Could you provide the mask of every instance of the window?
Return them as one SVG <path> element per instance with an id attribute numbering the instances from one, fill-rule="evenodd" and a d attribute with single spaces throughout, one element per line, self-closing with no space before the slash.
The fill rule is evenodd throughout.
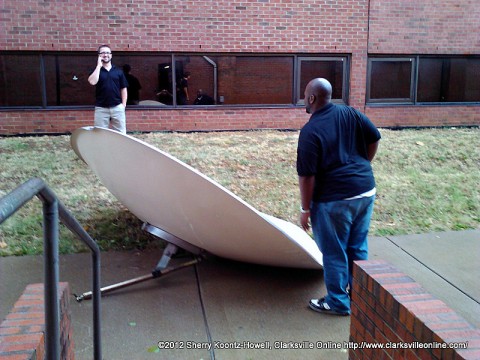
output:
<path id="1" fill-rule="evenodd" d="M 300 103 L 304 104 L 304 90 L 309 81 L 318 77 L 327 79 L 332 84 L 332 100 L 336 102 L 341 102 L 346 103 L 347 96 L 347 92 L 346 90 L 348 87 L 346 83 L 347 77 L 347 57 L 331 58 L 321 58 L 301 57 L 298 59 L 299 65 L 299 71 L 300 75 L 298 79 L 299 81 L 297 96 Z"/>
<path id="2" fill-rule="evenodd" d="M 402 103 L 406 104 L 461 103 L 469 103 L 480 102 L 480 57 L 449 57 L 417 56 L 412 58 L 370 58 L 368 64 L 367 103 Z"/>
<path id="3" fill-rule="evenodd" d="M 209 105 L 213 105 L 218 102 L 218 65 L 211 57 L 194 55 L 192 56 L 175 56 L 176 74 L 176 88 L 179 88 L 181 78 L 190 73 L 190 75 L 187 81 L 188 85 L 189 100 L 186 104 L 193 104 L 196 98 L 197 92 L 201 90 L 203 95 L 208 97 L 210 100 Z"/>
<path id="4" fill-rule="evenodd" d="M 414 60 L 410 58 L 405 59 L 400 58 L 396 59 L 370 59 L 368 64 L 369 84 L 367 94 L 367 101 L 386 102 L 413 102 L 413 73 Z"/>
<path id="5" fill-rule="evenodd" d="M 420 57 L 418 73 L 418 80 L 417 101 L 429 103 L 434 102 L 476 102 L 480 101 L 480 59 L 468 58 L 428 58 Z"/>
<path id="6" fill-rule="evenodd" d="M 90 74 L 95 68 L 95 62 L 92 63 L 92 56 L 82 55 L 72 55 L 68 56 L 56 55 L 45 55 L 44 58 L 46 97 L 47 106 L 66 106 L 94 104 L 94 93 L 91 86 L 88 82 L 88 78 Z"/>
<path id="7" fill-rule="evenodd" d="M 348 56 L 300 56 L 293 54 L 174 54 L 117 52 L 113 49 L 112 63 L 119 68 L 128 65 L 130 75 L 135 77 L 140 84 L 139 99 L 131 105 L 136 106 L 193 106 L 198 92 L 202 93 L 209 101 L 202 101 L 200 105 L 233 106 L 291 106 L 301 104 L 305 86 L 313 77 L 326 77 L 332 84 L 334 101 L 348 103 Z M 50 52 L 33 54 L 4 52 L 0 54 L 0 107 L 54 107 L 93 106 L 95 101 L 95 90 L 88 82 L 88 77 L 95 68 L 97 59 L 96 54 L 75 52 L 55 53 Z M 188 99 L 184 99 L 180 88 L 188 90 Z"/>
<path id="8" fill-rule="evenodd" d="M 166 106 L 173 105 L 174 96 L 173 85 L 174 87 L 172 74 L 173 70 L 171 55 L 162 55 L 119 53 L 113 52 L 112 63 L 122 68 L 126 64 L 130 66 L 130 74 L 138 79 L 141 87 L 139 94 L 139 105 L 143 105 Z M 177 75 L 179 70 L 177 66 Z"/>
<path id="9" fill-rule="evenodd" d="M 217 64 L 218 70 L 218 103 L 226 105 L 271 105 L 292 104 L 293 98 L 294 60 L 293 56 L 250 56 L 226 55 L 224 56 L 212 56 L 211 59 Z"/>
<path id="10" fill-rule="evenodd" d="M 42 106 L 42 96 L 40 55 L 23 55 L 19 54 L 9 55 L 4 55 L 0 54 L 0 107 L 14 107 L 18 106 L 25 107 L 35 107 Z"/>

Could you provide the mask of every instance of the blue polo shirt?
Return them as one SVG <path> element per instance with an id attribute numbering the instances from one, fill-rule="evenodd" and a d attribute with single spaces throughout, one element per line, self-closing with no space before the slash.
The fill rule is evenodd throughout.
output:
<path id="1" fill-rule="evenodd" d="M 368 159 L 367 147 L 381 138 L 380 133 L 371 121 L 362 113 L 351 107 L 330 103 L 314 113 L 302 129 L 299 136 L 297 155 L 297 172 L 299 176 L 315 176 L 315 185 L 313 197 L 313 202 L 325 202 L 341 200 L 367 192 L 375 187 L 375 182 L 371 165 Z"/>
<path id="2" fill-rule="evenodd" d="M 116 106 L 122 103 L 121 94 L 120 90 L 128 87 L 128 83 L 124 74 L 122 70 L 112 65 L 112 68 L 108 71 L 103 66 L 100 70 L 99 80 L 96 86 L 95 94 L 96 98 L 95 106 L 108 108 Z"/>

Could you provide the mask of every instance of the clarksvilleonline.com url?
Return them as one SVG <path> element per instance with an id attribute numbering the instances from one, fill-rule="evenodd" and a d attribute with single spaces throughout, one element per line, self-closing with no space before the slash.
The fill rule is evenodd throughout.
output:
<path id="1" fill-rule="evenodd" d="M 464 342 L 454 342 L 450 343 L 436 342 L 426 342 L 428 343 L 419 342 L 413 341 L 415 342 L 393 342 L 381 343 L 359 342 L 361 343 L 353 342 L 346 342 L 346 348 L 355 350 L 358 349 L 468 349 L 468 341 Z"/>

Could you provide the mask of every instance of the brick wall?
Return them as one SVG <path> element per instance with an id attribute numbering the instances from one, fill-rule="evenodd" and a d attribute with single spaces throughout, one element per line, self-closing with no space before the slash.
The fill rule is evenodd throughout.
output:
<path id="1" fill-rule="evenodd" d="M 208 109 L 188 109 L 183 110 L 169 109 L 156 110 L 148 109 L 127 109 L 127 131 L 190 131 L 223 130 L 278 129 L 300 129 L 309 118 L 304 109 L 291 107 L 292 108 L 238 108 Z M 469 126 L 480 124 L 480 112 L 478 106 L 457 106 L 453 107 L 431 106 L 399 106 L 390 108 L 378 107 L 366 107 L 364 113 L 379 127 Z M 81 110 L 18 111 L 0 112 L 0 134 L 6 135 L 27 134 L 47 134 L 70 133 L 80 127 L 93 125 L 93 108 Z"/>
<path id="2" fill-rule="evenodd" d="M 291 108 L 265 108 L 261 109 L 245 108 L 174 110 L 175 109 L 157 110 L 127 109 L 127 131 L 164 131 L 237 130 L 276 128 L 285 129 L 298 129 L 309 119 L 303 108 Z M 72 111 L 68 110 L 0 112 L 0 134 L 52 133 L 69 133 L 80 127 L 93 125 L 94 110 L 93 109 Z"/>
<path id="3" fill-rule="evenodd" d="M 97 46 L 104 43 L 111 44 L 116 51 L 237 52 L 351 52 L 365 49 L 367 33 L 368 0 L 346 0 L 342 1 L 310 0 L 301 2 L 280 0 L 246 0 L 238 3 L 227 0 L 193 0 L 179 1 L 175 0 L 153 1 L 71 1 L 3 0 L 0 10 L 3 30 L 0 36 L 0 48 L 7 50 L 40 50 L 45 51 L 96 50 Z"/>
<path id="4" fill-rule="evenodd" d="M 0 325 L 0 360 L 41 360 L 45 359 L 45 340 L 44 289 L 43 284 L 29 284 L 6 318 Z M 70 294 L 68 283 L 59 283 L 58 291 L 60 308 L 60 337 L 61 359 L 68 360 L 74 360 L 74 346 L 72 338 L 72 328 L 70 318 L 69 298 Z"/>
<path id="5" fill-rule="evenodd" d="M 378 127 L 412 127 L 449 126 L 480 125 L 480 106 L 453 106 L 449 107 L 439 106 L 415 106 L 377 107 L 370 107 L 366 106 L 365 113 Z"/>
<path id="6" fill-rule="evenodd" d="M 441 1 L 431 0 L 411 1 L 381 0 L 374 0 L 370 1 L 369 42 L 368 52 L 372 54 L 379 53 L 384 54 L 480 54 L 480 39 L 478 35 L 480 24 L 480 7 L 477 0 L 449 0 Z"/>
<path id="7" fill-rule="evenodd" d="M 471 325 L 441 301 L 437 299 L 427 292 L 415 281 L 383 260 L 376 261 L 357 261 L 354 265 L 354 280 L 353 284 L 351 325 L 349 341 L 360 346 L 355 350 L 350 348 L 349 355 L 350 360 L 365 359 L 417 359 L 421 360 L 438 359 L 480 359 L 480 330 Z M 373 344 L 393 344 L 405 343 L 410 346 L 426 344 L 431 347 L 435 344 L 436 348 L 427 349 L 423 348 L 407 349 L 374 349 L 360 348 L 364 343 Z M 468 341 L 468 349 L 437 348 L 444 343 L 448 344 L 455 343 L 462 346 Z"/>
<path id="8" fill-rule="evenodd" d="M 366 58 L 368 31 L 368 0 L 348 0 L 333 2 L 329 0 L 309 0 L 305 2 L 296 2 L 280 0 L 248 0 L 239 3 L 226 0 L 213 1 L 205 0 L 180 2 L 175 0 L 142 2 L 128 1 L 111 3 L 106 1 L 90 2 L 56 1 L 40 2 L 33 0 L 22 1 L 4 0 L 0 6 L 0 22 L 4 30 L 0 34 L 0 50 L 57 51 L 95 51 L 100 44 L 110 44 L 114 51 L 141 51 L 201 53 L 216 52 L 264 53 L 351 54 L 354 59 L 350 71 L 353 80 L 350 89 L 350 104 L 362 110 L 365 96 Z M 213 111 L 204 113 L 192 112 L 187 117 L 201 119 L 202 115 L 209 116 L 201 121 L 208 122 L 206 130 L 216 128 L 219 121 L 223 128 L 234 128 L 225 122 L 239 125 L 234 129 L 245 129 L 253 122 L 253 128 L 262 127 L 260 117 L 267 123 L 273 123 L 280 117 L 280 123 L 272 127 L 283 128 L 282 121 L 292 113 L 287 109 L 285 115 L 280 115 L 281 111 L 273 111 L 266 119 L 263 108 L 256 117 L 247 111 L 247 119 L 231 118 L 229 110 L 218 109 L 218 114 Z M 145 112 L 152 120 L 139 115 L 138 122 L 151 122 L 146 130 L 170 127 L 156 124 L 163 117 L 180 124 L 187 111 L 183 111 L 178 115 Z M 10 111 L 0 115 L 0 127 L 11 126 L 29 113 Z M 56 112 L 38 115 L 39 119 L 34 121 L 44 122 L 46 128 L 71 127 L 55 124 L 56 120 L 65 116 Z M 36 132 L 43 124 L 33 125 L 18 125 L 22 132 Z M 69 117 L 84 118 L 82 111 L 69 109 Z M 192 125 L 189 130 L 199 129 Z M 51 126 L 49 115 L 53 115 Z M 292 127 L 289 119 L 287 128 Z M 175 130 L 184 130 L 182 126 Z"/>
<path id="9" fill-rule="evenodd" d="M 480 11 L 477 0 L 425 0 L 408 2 L 391 0 L 308 0 L 299 2 L 280 0 L 246 0 L 242 2 L 200 0 L 130 1 L 120 2 L 5 0 L 0 4 L 0 50 L 23 51 L 95 51 L 98 45 L 104 43 L 111 44 L 114 51 L 138 52 L 217 53 L 289 54 L 351 54 L 349 104 L 371 115 L 377 126 L 392 126 L 479 125 L 479 106 L 365 107 L 367 63 L 367 54 L 436 54 L 453 55 L 480 54 L 480 40 L 478 36 Z M 303 122 L 296 111 L 288 109 L 232 110 L 218 108 L 202 112 L 186 110 L 160 111 L 143 110 L 130 114 L 131 130 L 193 130 L 300 127 Z M 77 124 L 90 124 L 92 116 L 87 110 L 64 110 L 27 112 L 11 110 L 0 113 L 0 134 L 71 131 Z"/>
<path id="10" fill-rule="evenodd" d="M 480 54 L 480 38 L 478 34 L 480 26 L 480 7 L 477 0 L 451 0 L 441 1 L 431 0 L 411 1 L 407 2 L 394 0 L 370 0 L 369 25 L 368 54 L 379 54 L 392 55 L 396 54 L 417 55 L 461 55 Z M 374 121 L 377 126 L 391 127 L 414 126 L 441 126 L 480 125 L 480 111 L 478 106 L 391 106 L 371 107 L 367 105 L 364 112 Z M 365 83 L 357 85 L 366 87 Z"/>

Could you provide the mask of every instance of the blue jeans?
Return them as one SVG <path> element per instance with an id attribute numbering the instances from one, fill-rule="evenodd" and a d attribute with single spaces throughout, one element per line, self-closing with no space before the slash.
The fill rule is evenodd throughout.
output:
<path id="1" fill-rule="evenodd" d="M 350 301 L 347 291 L 347 285 L 351 285 L 353 260 L 366 260 L 368 256 L 368 244 L 367 237 L 374 204 L 375 196 L 351 200 L 344 200 L 321 203 L 312 203 L 311 212 L 311 220 L 314 237 L 319 248 L 323 255 L 324 277 L 327 293 L 325 300 L 330 307 L 337 312 L 350 313 Z"/>

